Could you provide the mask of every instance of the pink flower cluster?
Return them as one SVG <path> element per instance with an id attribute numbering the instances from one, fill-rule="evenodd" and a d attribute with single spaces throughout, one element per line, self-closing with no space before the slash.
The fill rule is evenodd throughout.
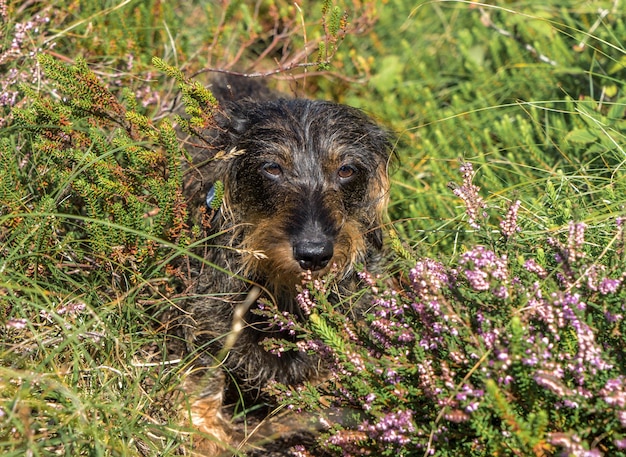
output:
<path id="1" fill-rule="evenodd" d="M 483 211 L 486 206 L 481 196 L 479 195 L 480 187 L 473 184 L 473 180 L 475 173 L 472 164 L 468 162 L 463 162 L 460 169 L 463 176 L 463 182 L 461 186 L 453 188 L 453 193 L 463 201 L 465 205 L 468 218 L 468 222 L 470 226 L 476 229 L 480 228 L 479 218 L 486 216 Z"/>

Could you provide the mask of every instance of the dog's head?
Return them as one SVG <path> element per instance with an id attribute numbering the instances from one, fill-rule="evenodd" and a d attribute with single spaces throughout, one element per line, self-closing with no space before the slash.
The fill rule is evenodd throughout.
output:
<path id="1" fill-rule="evenodd" d="M 221 133 L 218 143 L 231 154 L 219 167 L 219 178 L 224 182 L 224 214 L 230 227 L 236 227 L 246 273 L 253 276 L 261 276 L 274 283 L 293 284 L 301 278 L 303 272 L 310 271 L 317 277 L 334 268 L 339 277 L 351 271 L 355 263 L 366 261 L 368 254 L 382 247 L 381 225 L 388 198 L 389 183 L 387 169 L 391 148 L 389 134 L 357 109 L 335 103 L 297 99 L 280 101 L 241 101 L 225 105 L 227 114 L 221 122 Z"/>

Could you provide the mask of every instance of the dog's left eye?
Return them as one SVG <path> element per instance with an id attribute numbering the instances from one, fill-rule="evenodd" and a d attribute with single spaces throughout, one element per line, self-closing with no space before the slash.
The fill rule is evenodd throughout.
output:
<path id="1" fill-rule="evenodd" d="M 343 165 L 338 169 L 337 173 L 340 179 L 343 180 L 347 180 L 351 178 L 356 174 L 357 170 L 354 166 L 348 165 Z"/>
<path id="2" fill-rule="evenodd" d="M 260 169 L 265 176 L 271 179 L 275 179 L 279 178 L 282 174 L 282 169 L 279 164 L 273 162 L 269 162 L 262 165 Z"/>

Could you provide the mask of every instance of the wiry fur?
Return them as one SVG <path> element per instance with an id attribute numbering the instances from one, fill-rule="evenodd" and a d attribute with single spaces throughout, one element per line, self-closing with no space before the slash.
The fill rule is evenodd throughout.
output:
<path id="1" fill-rule="evenodd" d="M 212 90 L 221 101 L 222 112 L 217 117 L 217 127 L 207 134 L 211 145 L 206 149 L 199 148 L 194 151 L 196 166 L 185 189 L 192 209 L 203 209 L 207 190 L 219 179 L 224 185 L 224 199 L 219 213 L 212 221 L 204 256 L 210 265 L 195 265 L 195 289 L 184 306 L 187 317 L 185 335 L 191 350 L 196 351 L 199 366 L 216 367 L 219 363 L 238 384 L 239 388 L 255 394 L 271 379 L 291 385 L 319 376 L 319 360 L 303 353 L 287 352 L 278 357 L 265 351 L 260 344 L 264 338 L 276 335 L 273 327 L 248 309 L 243 316 L 243 328 L 223 361 L 215 358 L 223 348 L 240 308 L 255 284 L 262 296 L 277 303 L 280 309 L 299 314 L 295 290 L 307 269 L 315 279 L 333 271 L 336 282 L 332 288 L 338 296 L 357 291 L 358 283 L 354 265 L 362 264 L 371 269 L 379 261 L 382 244 L 381 224 L 388 197 L 387 165 L 391 149 L 388 134 L 359 110 L 330 102 L 278 98 L 254 80 L 229 79 L 216 83 Z M 201 391 L 200 398 L 215 398 L 215 382 Z M 216 154 L 222 158 L 207 161 Z"/>

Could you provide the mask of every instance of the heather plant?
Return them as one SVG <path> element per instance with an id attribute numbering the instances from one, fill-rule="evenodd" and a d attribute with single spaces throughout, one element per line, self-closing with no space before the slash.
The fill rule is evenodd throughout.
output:
<path id="1" fill-rule="evenodd" d="M 155 246 L 157 238 L 184 244 L 186 239 L 185 231 L 186 209 L 181 190 L 181 150 L 172 125 L 164 121 L 157 127 L 136 111 L 136 102 L 130 95 L 126 99 L 128 107 L 118 100 L 80 60 L 75 66 L 67 66 L 46 55 L 41 55 L 39 61 L 48 77 L 58 85 L 62 101 L 56 102 L 46 96 L 40 96 L 25 87 L 31 101 L 30 107 L 14 109 L 15 123 L 31 149 L 20 154 L 10 154 L 11 145 L 6 141 L 3 157 L 6 162 L 5 172 L 13 174 L 6 176 L 5 183 L 22 183 L 17 188 L 5 190 L 22 193 L 7 210 L 8 216 L 26 211 L 44 215 L 55 212 L 77 216 L 75 223 L 49 216 L 49 232 L 41 231 L 46 239 L 55 231 L 58 236 L 77 245 L 90 244 L 81 251 L 112 260 L 115 267 L 128 268 L 127 272 L 141 272 L 158 258 L 159 253 Z M 45 174 L 46 180 L 32 179 L 32 173 Z M 34 155 L 46 154 L 46 162 L 38 162 Z M 79 263 L 84 259 L 78 252 L 71 256 Z M 24 207 L 25 195 L 32 195 L 30 204 Z M 14 243 L 24 242 L 14 232 Z M 96 260 L 94 266 L 101 267 Z"/>
<path id="2" fill-rule="evenodd" d="M 297 388 L 271 386 L 285 407 L 319 416 L 325 428 L 316 449 L 296 448 L 296 454 L 391 455 L 624 455 L 626 414 L 624 371 L 624 137 L 624 13 L 619 2 L 528 1 L 523 3 L 429 2 L 397 0 L 362 2 L 104 2 L 0 2 L 0 449 L 4 455 L 177 455 L 188 431 L 176 420 L 178 383 L 188 361 L 163 362 L 164 340 L 153 313 L 176 305 L 185 281 L 173 260 L 187 256 L 200 231 L 185 225 L 186 208 L 180 194 L 182 150 L 173 122 L 193 136 L 210 121 L 213 102 L 203 87 L 210 69 L 276 77 L 271 83 L 290 93 L 331 99 L 363 108 L 398 133 L 388 229 L 391 277 L 362 272 L 364 289 L 356 298 L 372 305 L 370 314 L 360 322 L 349 321 L 330 306 L 326 281 L 304 282 L 300 298 L 306 324 L 278 313 L 277 325 L 300 339 L 268 342 L 271 351 L 314 351 L 325 355 L 332 372 L 326 384 Z M 184 100 L 187 120 L 171 115 Z M 276 314 L 268 302 L 264 313 Z"/>
<path id="3" fill-rule="evenodd" d="M 50 85 L 54 84 L 56 97 L 21 86 L 29 102 L 13 109 L 12 127 L 20 133 L 0 139 L 2 211 L 0 215 L 1 312 L 3 321 L 0 378 L 0 432 L 3 454 L 12 455 L 59 453 L 101 455 L 125 449 L 134 441 L 148 452 L 173 451 L 179 442 L 171 431 L 152 424 L 139 413 L 169 377 L 158 364 L 143 366 L 132 359 L 138 354 L 150 358 L 149 335 L 155 331 L 148 311 L 155 299 L 171 293 L 176 270 L 171 261 L 190 241 L 181 186 L 181 149 L 172 126 L 167 120 L 155 125 L 137 111 L 136 101 L 129 93 L 121 102 L 82 61 L 70 66 L 42 53 L 38 60 Z M 161 433 L 166 444 L 152 443 L 149 434 Z M 146 394 L 133 397 L 123 394 L 129 386 Z"/>
<path id="4" fill-rule="evenodd" d="M 0 6 L 0 49 L 0 66 L 4 73 L 0 79 L 0 128 L 5 127 L 10 117 L 10 108 L 16 105 L 21 98 L 17 83 L 34 83 L 39 79 L 38 69 L 34 62 L 34 55 L 46 48 L 46 28 L 50 21 L 46 11 L 40 11 L 31 16 L 26 15 L 16 18 L 10 15 L 9 8 L 5 1 Z"/>
<path id="5" fill-rule="evenodd" d="M 187 225 L 187 209 L 182 194 L 184 156 L 180 133 L 197 134 L 210 124 L 215 101 L 208 91 L 182 71 L 153 56 L 157 53 L 172 61 L 184 54 L 167 49 L 168 30 L 161 26 L 139 36 L 137 25 L 160 24 L 161 19 L 183 20 L 167 5 L 156 15 L 142 3 L 125 16 L 130 1 L 103 9 L 90 4 L 72 5 L 68 8 L 0 2 L 0 81 L 2 85 L 0 135 L 0 445 L 2 455 L 176 455 L 188 435 L 178 415 L 185 402 L 177 388 L 188 361 L 166 361 L 170 347 L 165 347 L 156 316 L 174 304 L 187 279 L 179 270 L 180 261 L 201 231 Z M 284 46 L 295 51 L 278 65 L 292 70 L 328 67 L 344 35 L 358 31 L 349 27 L 342 9 L 328 2 L 313 11 L 323 33 L 310 33 L 303 50 L 304 11 L 277 3 L 259 12 L 244 4 L 227 8 L 212 31 L 221 39 L 212 43 L 209 58 L 236 64 L 243 49 L 271 37 L 265 52 L 269 54 Z M 362 11 L 361 33 L 367 29 L 370 12 Z M 111 29 L 93 41 L 92 27 Z M 223 41 L 241 40 L 240 48 L 222 47 Z M 262 26 L 255 22 L 263 12 L 270 21 Z M 171 86 L 176 83 L 182 95 L 180 103 Z M 74 52 L 83 40 L 90 42 L 81 52 Z M 176 109 L 183 117 L 170 116 Z M 186 5 L 197 12 L 199 5 Z M 159 84 L 157 92 L 148 83 Z"/>
<path id="6" fill-rule="evenodd" d="M 273 351 L 298 350 L 324 354 L 332 369 L 328 380 L 320 387 L 291 388 L 278 385 L 273 388 L 288 408 L 319 413 L 328 431 L 320 438 L 320 447 L 334 455 L 512 455 L 625 456 L 626 406 L 624 318 L 625 240 L 623 216 L 610 219 L 600 230 L 577 220 L 547 238 L 539 250 L 525 243 L 519 221 L 520 201 L 513 201 L 498 222 L 482 213 L 488 205 L 482 201 L 471 163 L 462 163 L 462 183 L 453 191 L 464 202 L 470 227 L 484 232 L 484 238 L 466 246 L 461 254 L 447 263 L 428 257 L 420 257 L 406 270 L 401 287 L 389 287 L 382 278 L 361 272 L 372 311 L 364 321 L 349 321 L 328 302 L 325 281 L 305 282 L 298 299 L 309 320 L 304 326 L 284 315 L 276 315 L 281 327 L 306 336 L 290 346 L 275 340 L 269 344 Z M 601 244 L 593 239 L 595 231 L 606 231 Z"/>

